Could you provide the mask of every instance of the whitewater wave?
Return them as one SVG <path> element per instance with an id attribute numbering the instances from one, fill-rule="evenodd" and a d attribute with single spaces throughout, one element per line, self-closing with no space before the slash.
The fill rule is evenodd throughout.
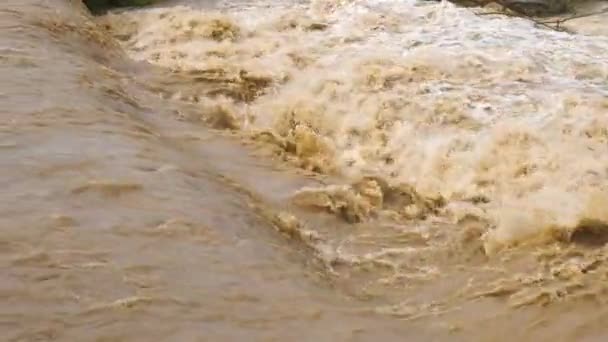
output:
<path id="1" fill-rule="evenodd" d="M 424 198 L 442 197 L 449 203 L 472 203 L 488 223 L 487 251 L 543 233 L 550 227 L 573 231 L 582 220 L 604 220 L 589 211 L 607 192 L 605 160 L 608 122 L 604 114 L 608 106 L 608 66 L 602 52 L 608 45 L 606 37 L 589 37 L 536 29 L 526 20 L 482 17 L 449 4 L 425 5 L 412 1 L 315 1 L 289 7 L 273 3 L 257 3 L 225 11 L 200 11 L 185 7 L 146 10 L 110 15 L 106 19 L 130 56 L 181 72 L 215 72 L 214 76 L 204 80 L 215 88 L 205 93 L 175 97 L 192 101 L 192 97 L 209 106 L 219 106 L 240 124 L 231 126 L 279 148 L 302 167 L 319 172 L 338 175 L 354 182 L 364 176 L 376 176 L 393 185 L 409 184 Z M 226 91 L 221 84 L 228 84 L 237 90 Z"/>

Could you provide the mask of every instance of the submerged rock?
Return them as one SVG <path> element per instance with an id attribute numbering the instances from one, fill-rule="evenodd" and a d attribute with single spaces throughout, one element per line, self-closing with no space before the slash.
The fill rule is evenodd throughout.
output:
<path id="1" fill-rule="evenodd" d="M 102 11 L 112 8 L 117 7 L 141 6 L 150 5 L 159 1 L 160 0 L 83 0 L 84 3 L 91 11 L 96 13 Z"/>
<path id="2" fill-rule="evenodd" d="M 531 16 L 543 16 L 554 15 L 564 13 L 570 10 L 571 0 L 504 0 L 500 3 L 506 7 L 521 13 Z"/>
<path id="3" fill-rule="evenodd" d="M 561 14 L 572 11 L 574 0 L 448 0 L 457 5 L 467 7 L 476 7 L 481 6 L 487 8 L 494 8 L 498 11 L 502 11 L 506 8 L 516 12 L 530 16 L 548 16 Z"/>

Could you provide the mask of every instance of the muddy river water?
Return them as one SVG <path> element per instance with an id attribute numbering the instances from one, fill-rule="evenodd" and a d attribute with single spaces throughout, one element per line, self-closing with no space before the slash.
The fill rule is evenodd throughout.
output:
<path id="1" fill-rule="evenodd" d="M 564 33 L 537 27 L 523 19 L 478 14 L 484 9 L 461 9 L 450 4 L 409 0 L 219 1 L 168 1 L 151 8 L 120 11 L 93 18 L 78 0 L 3 0 L 0 6 L 0 304 L 0 333 L 3 341 L 602 341 L 608 333 L 608 126 L 608 38 L 597 20 L 589 33 Z"/>

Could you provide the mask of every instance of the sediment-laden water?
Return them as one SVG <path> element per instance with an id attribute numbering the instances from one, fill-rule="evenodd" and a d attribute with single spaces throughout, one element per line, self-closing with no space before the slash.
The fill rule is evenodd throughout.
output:
<path id="1" fill-rule="evenodd" d="M 251 1 L 232 2 L 170 1 L 148 9 L 131 9 L 92 18 L 79 1 L 7 0 L 0 7 L 0 180 L 5 187 L 0 198 L 1 330 L 9 341 L 56 340 L 126 341 L 313 340 L 327 341 L 412 340 L 602 340 L 607 295 L 608 187 L 608 39 L 594 23 L 592 34 L 555 32 L 521 19 L 481 14 L 483 9 L 461 9 L 450 4 L 409 1 Z"/>

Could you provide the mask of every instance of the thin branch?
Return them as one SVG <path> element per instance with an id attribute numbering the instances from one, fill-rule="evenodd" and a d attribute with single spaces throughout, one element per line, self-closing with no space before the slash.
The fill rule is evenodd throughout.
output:
<path id="1" fill-rule="evenodd" d="M 608 8 L 600 11 L 592 12 L 583 14 L 573 15 L 569 17 L 552 20 L 546 21 L 544 21 L 544 23 L 549 24 L 554 24 L 558 27 L 565 22 L 568 21 L 581 18 L 589 17 L 606 13 L 608 13 Z"/>
<path id="2" fill-rule="evenodd" d="M 479 16 L 494 15 L 499 15 L 513 17 L 518 17 L 520 16 L 512 13 L 510 13 L 501 11 L 498 11 L 494 12 L 477 12 L 475 13 Z"/>

